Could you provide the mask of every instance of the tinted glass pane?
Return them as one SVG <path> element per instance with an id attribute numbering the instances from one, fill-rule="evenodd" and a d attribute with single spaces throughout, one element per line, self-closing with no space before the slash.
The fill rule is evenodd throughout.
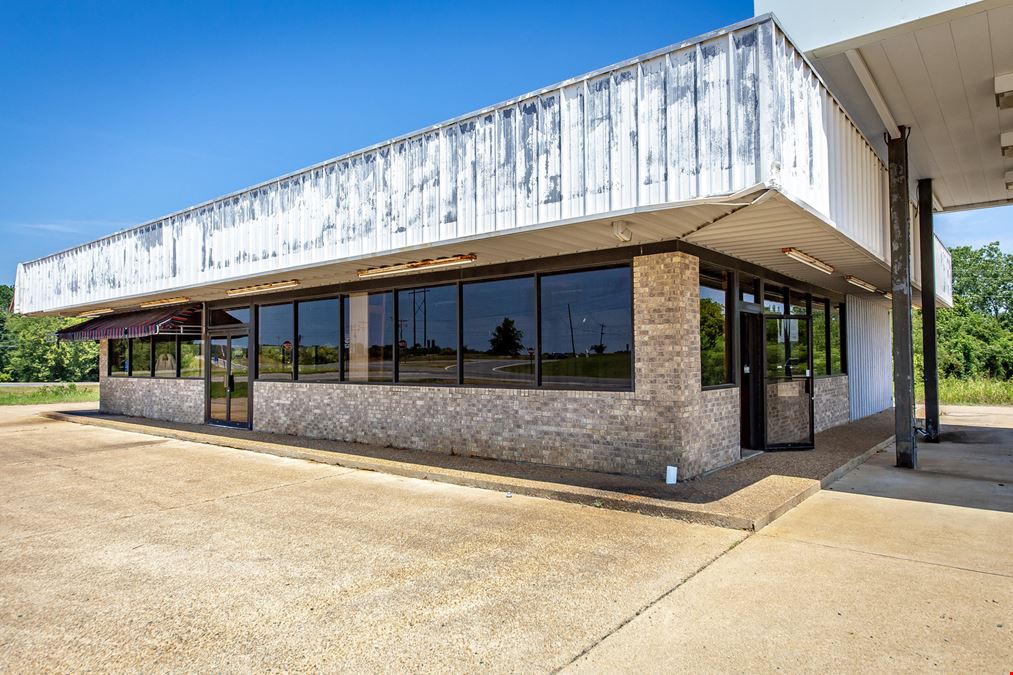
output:
<path id="1" fill-rule="evenodd" d="M 727 332 L 726 311 L 727 286 L 728 280 L 725 272 L 701 268 L 700 279 L 700 337 L 701 359 L 701 380 L 703 387 L 724 384 L 730 381 L 727 356 L 730 345 Z"/>
<path id="2" fill-rule="evenodd" d="M 209 311 L 209 325 L 216 326 L 225 326 L 247 324 L 250 322 L 250 309 L 247 305 L 243 307 L 226 309 L 217 309 Z"/>
<path id="3" fill-rule="evenodd" d="M 293 304 L 283 304 L 260 307 L 258 318 L 258 378 L 265 380 L 282 380 L 291 379 L 293 370 Z"/>
<path id="4" fill-rule="evenodd" d="M 790 314 L 795 315 L 805 315 L 807 312 L 807 305 L 805 296 L 798 293 L 792 293 L 791 295 Z"/>
<path id="5" fill-rule="evenodd" d="M 393 381 L 393 298 L 390 292 L 372 294 L 358 293 L 345 297 L 346 321 L 346 380 L 355 382 L 376 381 Z"/>
<path id="6" fill-rule="evenodd" d="M 777 289 L 772 289 L 768 287 L 764 291 L 764 311 L 767 313 L 780 314 L 784 314 L 784 296 L 783 292 Z"/>
<path id="7" fill-rule="evenodd" d="M 757 280 L 745 277 L 740 277 L 740 300 L 743 302 L 752 303 L 756 303 L 756 290 Z"/>
<path id="8" fill-rule="evenodd" d="M 339 366 L 340 328 L 340 306 L 338 298 L 299 302 L 298 323 L 298 339 L 299 351 L 298 360 L 299 378 L 304 379 L 340 380 Z"/>
<path id="9" fill-rule="evenodd" d="M 180 377 L 198 378 L 203 376 L 202 340 L 198 338 L 183 338 L 181 342 Z"/>
<path id="10" fill-rule="evenodd" d="M 814 375 L 824 375 L 829 373 L 827 355 L 826 329 L 828 318 L 826 300 L 813 298 L 812 302 L 813 322 L 813 355 Z"/>
<path id="11" fill-rule="evenodd" d="M 130 373 L 132 377 L 151 377 L 151 338 L 139 338 L 130 340 L 132 344 L 131 367 Z"/>
<path id="12" fill-rule="evenodd" d="M 542 364 L 543 386 L 558 388 L 628 389 L 631 385 L 631 350 L 632 338 L 631 283 L 629 267 L 544 276 L 541 281 L 542 327 Z M 533 372 L 533 361 L 521 366 L 508 367 L 512 371 Z"/>
<path id="13" fill-rule="evenodd" d="M 831 373 L 836 374 L 843 373 L 842 358 L 842 337 L 841 335 L 842 323 L 840 319 L 841 310 L 840 305 L 835 304 L 831 308 L 830 319 L 831 341 L 830 347 L 831 357 Z"/>
<path id="14" fill-rule="evenodd" d="M 154 337 L 155 361 L 155 377 L 161 377 L 172 378 L 176 377 L 176 337 Z"/>
<path id="15" fill-rule="evenodd" d="M 249 338 L 245 336 L 233 337 L 231 341 L 230 363 L 232 388 L 229 394 L 229 421 L 235 423 L 241 423 L 245 424 L 248 420 L 248 402 L 250 373 L 249 368 Z"/>
<path id="16" fill-rule="evenodd" d="M 127 362 L 128 358 L 128 341 L 124 339 L 114 339 L 108 341 L 108 352 L 110 375 L 122 377 L 128 375 L 128 366 Z"/>
<path id="17" fill-rule="evenodd" d="M 399 338 L 399 381 L 410 383 L 456 383 L 458 379 L 457 370 L 457 286 L 440 286 L 436 287 L 404 290 L 398 292 Z"/>
<path id="18" fill-rule="evenodd" d="M 534 278 L 520 278 L 467 284 L 463 286 L 463 326 L 464 382 L 472 384 L 530 387 L 536 383 L 532 363 L 536 342 Z"/>

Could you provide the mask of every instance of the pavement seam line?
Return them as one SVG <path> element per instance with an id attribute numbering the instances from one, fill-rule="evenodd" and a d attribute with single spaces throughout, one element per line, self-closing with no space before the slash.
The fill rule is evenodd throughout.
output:
<path id="1" fill-rule="evenodd" d="M 82 530 L 124 520 L 189 508 L 195 506 L 238 498 L 279 489 L 323 480 L 343 477 L 359 470 L 352 468 L 347 468 L 340 473 L 270 486 L 244 492 L 228 494 L 206 499 L 151 510 L 128 514 L 86 524 L 81 526 L 55 530 L 51 530 L 0 540 L 0 544 L 19 542 L 34 538 L 55 535 L 78 530 Z"/>
<path id="2" fill-rule="evenodd" d="M 837 546 L 820 542 L 810 541 L 790 536 L 761 533 L 756 533 L 762 537 L 773 540 L 784 540 L 807 545 L 817 546 L 833 550 L 841 550 L 900 561 L 909 562 L 962 571 L 1006 578 L 1013 578 L 1013 574 L 1006 574 L 998 572 L 994 572 L 930 561 L 853 548 L 846 546 Z"/>
<path id="3" fill-rule="evenodd" d="M 752 537 L 756 533 L 747 533 L 745 537 L 730 544 L 716 555 L 702 564 L 674 586 L 641 607 L 588 646 L 566 663 L 552 670 L 553 673 L 558 673 L 572 665 L 595 649 L 611 636 L 624 628 L 638 617 L 674 593 L 691 580 L 729 552 Z"/>

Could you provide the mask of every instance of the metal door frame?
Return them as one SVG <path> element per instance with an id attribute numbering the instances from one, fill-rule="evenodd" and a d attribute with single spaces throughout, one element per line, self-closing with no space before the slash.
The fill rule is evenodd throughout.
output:
<path id="1" fill-rule="evenodd" d="M 252 402 L 253 394 L 253 366 L 252 345 L 249 341 L 251 332 L 247 326 L 241 329 L 209 329 L 205 337 L 204 344 L 206 357 L 204 369 L 205 393 L 205 423 L 240 428 L 252 429 L 253 406 Z M 226 392 L 226 420 L 211 417 L 212 356 L 211 347 L 212 341 L 218 339 L 225 339 L 228 353 L 226 373 L 226 381 L 231 382 L 233 361 L 232 354 L 232 339 L 244 337 L 248 339 L 247 354 L 248 363 L 247 370 L 247 417 L 245 422 L 239 423 L 231 421 L 232 413 L 232 390 L 227 387 Z"/>

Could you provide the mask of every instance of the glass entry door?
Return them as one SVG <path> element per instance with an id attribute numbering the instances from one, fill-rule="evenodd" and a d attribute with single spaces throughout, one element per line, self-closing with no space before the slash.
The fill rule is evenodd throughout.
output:
<path id="1" fill-rule="evenodd" d="M 765 448 L 770 449 L 809 449 L 814 447 L 813 418 L 813 377 L 810 317 L 772 317 L 768 315 L 764 320 L 765 328 L 765 359 L 766 363 L 764 383 L 765 435 Z"/>
<path id="2" fill-rule="evenodd" d="M 240 426 L 249 426 L 249 339 L 247 334 L 233 334 L 210 337 L 209 348 L 208 417 L 210 422 Z"/>

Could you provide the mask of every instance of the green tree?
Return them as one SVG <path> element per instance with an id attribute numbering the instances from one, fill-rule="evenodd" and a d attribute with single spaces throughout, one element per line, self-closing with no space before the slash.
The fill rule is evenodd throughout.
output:
<path id="1" fill-rule="evenodd" d="M 1013 314 L 1010 310 L 1013 306 L 1013 254 L 1004 253 L 996 241 L 977 249 L 967 246 L 949 248 L 952 258 L 953 291 L 955 298 L 960 298 L 971 311 L 983 313 L 993 317 L 1007 330 L 1013 330 Z"/>
<path id="2" fill-rule="evenodd" d="M 4 380 L 3 374 L 9 360 L 9 353 L 12 346 L 12 342 L 6 333 L 5 328 L 6 320 L 9 314 L 8 311 L 13 295 L 13 287 L 6 285 L 0 285 L 0 381 Z"/>
<path id="3" fill-rule="evenodd" d="M 57 342 L 52 335 L 58 330 L 80 321 L 55 317 L 29 317 L 17 315 L 7 315 L 4 327 L 4 341 L 8 346 L 4 371 L 13 381 L 93 381 L 98 379 L 98 347 L 96 342 Z"/>
<path id="4" fill-rule="evenodd" d="M 513 319 L 506 317 L 501 324 L 495 328 L 490 339 L 490 354 L 498 356 L 518 356 L 523 348 L 522 337 L 523 339 L 523 332 L 517 328 Z"/>

